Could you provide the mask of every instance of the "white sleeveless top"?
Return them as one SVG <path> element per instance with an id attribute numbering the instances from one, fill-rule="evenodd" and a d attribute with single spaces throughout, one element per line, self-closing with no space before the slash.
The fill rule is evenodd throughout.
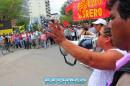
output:
<path id="1" fill-rule="evenodd" d="M 111 82 L 113 78 L 113 75 L 115 71 L 113 70 L 104 70 L 94 69 L 90 77 L 88 82 L 88 86 L 107 86 L 107 81 L 110 81 Z M 110 50 L 115 50 L 123 54 L 124 55 L 128 54 L 126 53 L 128 52 L 118 49 L 112 49 Z"/>

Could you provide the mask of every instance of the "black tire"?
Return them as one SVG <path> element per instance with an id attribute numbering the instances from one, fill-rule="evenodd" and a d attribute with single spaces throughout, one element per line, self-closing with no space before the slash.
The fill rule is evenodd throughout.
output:
<path id="1" fill-rule="evenodd" d="M 13 53 L 14 51 L 14 46 L 12 44 L 9 49 L 9 52 Z"/>
<path id="2" fill-rule="evenodd" d="M 2 49 L 2 55 L 6 55 L 7 53 L 7 49 L 4 47 L 2 47 L 1 51 Z"/>

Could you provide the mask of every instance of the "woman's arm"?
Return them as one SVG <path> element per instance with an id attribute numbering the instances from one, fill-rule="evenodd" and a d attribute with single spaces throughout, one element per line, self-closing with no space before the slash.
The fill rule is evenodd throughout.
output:
<path id="1" fill-rule="evenodd" d="M 115 50 L 108 50 L 108 51 L 103 53 L 99 52 L 94 52 L 89 50 L 76 45 L 67 40 L 65 40 L 59 44 L 69 53 L 75 58 L 87 65 L 88 65 L 94 68 L 101 69 L 115 69 L 116 60 L 120 59 L 120 58 L 124 56 L 119 52 Z"/>
<path id="2" fill-rule="evenodd" d="M 116 51 L 112 50 L 110 52 L 110 50 L 104 53 L 96 52 L 89 51 L 89 50 L 76 45 L 72 43 L 68 40 L 65 37 L 63 33 L 63 27 L 56 24 L 50 24 L 50 27 L 52 31 L 53 32 L 49 33 L 57 43 L 61 46 L 69 53 L 75 58 L 87 65 L 88 65 L 94 68 L 103 69 L 115 69 L 116 60 L 117 60 L 123 56 L 122 54 Z"/>

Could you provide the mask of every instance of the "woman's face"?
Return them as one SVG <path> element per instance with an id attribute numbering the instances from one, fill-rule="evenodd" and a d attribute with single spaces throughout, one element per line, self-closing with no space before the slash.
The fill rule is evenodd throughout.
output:
<path id="1" fill-rule="evenodd" d="M 99 32 L 101 30 L 102 26 L 100 24 L 97 24 L 93 26 L 95 27 L 97 32 Z"/>
<path id="2" fill-rule="evenodd" d="M 104 28 L 102 28 L 99 32 L 97 44 L 98 47 L 104 48 L 105 40 L 104 34 L 103 31 L 104 33 Z"/>

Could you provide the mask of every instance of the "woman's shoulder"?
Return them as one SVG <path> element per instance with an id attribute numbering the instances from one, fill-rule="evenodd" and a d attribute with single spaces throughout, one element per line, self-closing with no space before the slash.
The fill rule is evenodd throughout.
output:
<path id="1" fill-rule="evenodd" d="M 122 50 L 118 48 L 112 48 L 114 49 L 109 49 L 109 51 L 114 52 L 114 51 L 120 53 L 124 55 L 128 54 L 129 53 L 125 50 Z"/>

